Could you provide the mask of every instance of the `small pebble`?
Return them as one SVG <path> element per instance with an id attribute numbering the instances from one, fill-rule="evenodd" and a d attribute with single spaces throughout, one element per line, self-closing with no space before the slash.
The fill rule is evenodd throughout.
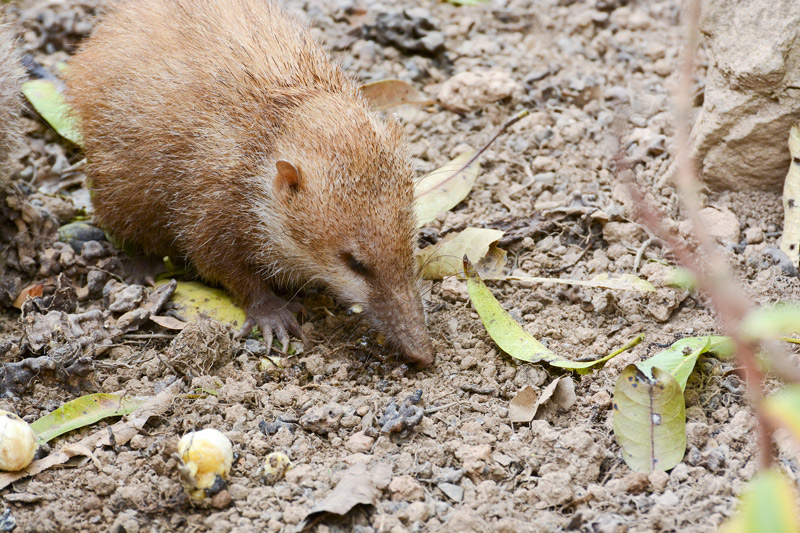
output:
<path id="1" fill-rule="evenodd" d="M 458 485 L 453 484 L 449 483 L 439 483 L 437 486 L 447 497 L 454 501 L 458 503 L 462 501 L 464 493 L 464 489 Z"/>

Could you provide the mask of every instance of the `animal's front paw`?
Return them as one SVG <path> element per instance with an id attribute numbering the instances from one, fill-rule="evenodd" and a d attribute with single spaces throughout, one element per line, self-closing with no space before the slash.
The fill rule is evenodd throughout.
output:
<path id="1" fill-rule="evenodd" d="M 122 256 L 122 276 L 126 283 L 154 286 L 156 277 L 161 274 L 167 271 L 165 264 L 163 259 L 136 254 L 138 255 Z"/>
<path id="2" fill-rule="evenodd" d="M 247 319 L 237 334 L 237 338 L 242 338 L 248 335 L 254 326 L 258 325 L 262 333 L 267 349 L 267 354 L 271 349 L 274 335 L 281 344 L 281 352 L 285 355 L 288 349 L 291 334 L 300 339 L 305 345 L 306 343 L 302 330 L 295 314 L 304 312 L 303 306 L 296 302 L 288 302 L 270 292 L 251 305 L 247 310 Z"/>

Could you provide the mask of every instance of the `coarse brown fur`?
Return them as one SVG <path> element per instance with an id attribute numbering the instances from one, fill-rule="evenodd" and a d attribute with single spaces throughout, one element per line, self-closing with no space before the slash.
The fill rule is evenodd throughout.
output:
<path id="1" fill-rule="evenodd" d="M 433 362 L 433 349 L 426 330 L 413 255 L 415 236 L 412 172 L 399 126 L 392 120 L 383 121 L 372 114 L 353 80 L 334 65 L 304 27 L 266 0 L 137 0 L 112 4 L 94 34 L 71 61 L 67 78 L 68 96 L 81 121 L 90 174 L 96 220 L 118 237 L 139 244 L 147 254 L 179 253 L 191 260 L 203 278 L 226 286 L 263 328 L 280 311 L 270 289 L 299 287 L 309 282 L 319 282 L 344 301 L 362 304 L 373 323 L 411 359 L 424 365 Z M 288 174 L 276 171 L 278 161 L 287 161 Z"/>
<path id="2" fill-rule="evenodd" d="M 18 145 L 20 140 L 19 121 L 19 116 L 21 108 L 20 85 L 24 73 L 16 46 L 15 37 L 11 27 L 0 22 L 0 186 L 4 184 L 10 172 L 9 157 L 11 153 Z"/>

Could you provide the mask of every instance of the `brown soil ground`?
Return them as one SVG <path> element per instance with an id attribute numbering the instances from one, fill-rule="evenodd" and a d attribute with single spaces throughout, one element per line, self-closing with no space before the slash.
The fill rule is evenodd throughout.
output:
<path id="1" fill-rule="evenodd" d="M 497 0 L 478 8 L 433 1 L 290 0 L 286 7 L 306 17 L 332 56 L 365 81 L 397 76 L 436 98 L 443 83 L 464 71 L 492 71 L 515 82 L 500 101 L 478 105 L 460 114 L 440 106 L 400 110 L 420 176 L 467 149 L 483 145 L 509 116 L 527 107 L 532 113 L 486 151 L 476 189 L 456 209 L 440 216 L 422 232 L 427 243 L 470 225 L 506 230 L 502 244 L 509 252 L 509 270 L 521 275 L 585 278 L 604 272 L 637 273 L 659 286 L 653 294 L 513 282 L 492 284 L 493 293 L 526 330 L 560 354 L 572 357 L 606 354 L 642 333 L 647 340 L 592 374 L 574 376 L 576 401 L 569 409 L 551 409 L 530 424 L 509 423 L 509 400 L 527 384 L 540 390 L 562 373 L 555 368 L 518 362 L 496 348 L 470 304 L 465 283 L 454 278 L 433 284 L 427 306 L 438 360 L 421 371 L 382 351 L 369 331 L 323 295 L 307 294 L 305 331 L 312 343 L 301 354 L 285 359 L 283 371 L 262 371 L 257 340 L 225 347 L 223 365 L 188 378 L 172 406 L 125 443 L 97 448 L 93 455 L 15 482 L 0 493 L 20 531 L 292 531 L 354 464 L 391 464 L 392 480 L 373 506 L 358 508 L 341 519 L 324 521 L 316 531 L 712 531 L 734 512 L 738 494 L 755 470 L 754 418 L 732 363 L 702 357 L 687 389 L 688 447 L 684 462 L 667 474 L 636 475 L 625 464 L 612 433 L 611 395 L 619 370 L 682 337 L 717 331 L 711 308 L 699 296 L 663 286 L 665 266 L 675 262 L 631 217 L 628 197 L 612 173 L 614 119 L 627 116 L 624 142 L 637 178 L 678 229 L 682 218 L 673 187 L 660 181 L 670 164 L 671 124 L 669 91 L 674 84 L 681 33 L 678 0 L 630 3 L 620 0 Z M 94 349 L 103 336 L 87 325 L 87 343 L 66 334 L 47 337 L 36 352 L 25 347 L 53 308 L 76 314 L 96 310 L 112 325 L 121 313 L 111 311 L 101 288 L 121 272 L 122 255 L 105 242 L 75 250 L 53 240 L 56 226 L 72 221 L 88 202 L 78 150 L 60 139 L 28 109 L 25 116 L 26 144 L 14 164 L 13 189 L 0 209 L 0 238 L 11 260 L 1 272 L 0 288 L 10 294 L 44 279 L 48 295 L 62 273 L 62 307 L 27 307 L 23 317 L 9 305 L 0 313 L 0 348 L 5 363 L 46 355 L 56 362 L 56 371 L 38 369 L 29 385 L 6 382 L 1 405 L 32 421 L 82 393 L 113 392 L 152 396 L 178 379 L 170 346 L 176 334 L 149 322 Z M 775 252 L 782 219 L 778 192 L 704 194 L 705 205 L 732 210 L 738 222 L 721 248 L 754 304 L 800 297 L 798 278 L 785 275 Z M 6 6 L 38 71 L 54 72 L 91 30 L 98 8 L 97 0 L 22 0 Z M 181 434 L 202 426 L 219 428 L 232 439 L 237 455 L 226 492 L 211 503 L 193 506 L 184 496 L 172 453 Z M 406 433 L 383 434 L 378 423 L 391 405 L 416 394 L 425 415 Z M 269 485 L 260 475 L 265 456 L 272 451 L 284 451 L 296 465 L 284 479 Z M 430 17 L 427 43 L 444 40 L 444 53 L 413 52 L 420 39 L 407 31 L 409 20 L 418 26 L 420 17 Z M 53 452 L 115 422 L 112 418 L 51 441 Z M 180 337 L 199 358 L 208 356 L 206 337 Z M 381 20 L 399 29 L 393 41 L 388 30 L 369 30 Z M 798 471 L 790 455 L 780 457 L 788 471 Z"/>

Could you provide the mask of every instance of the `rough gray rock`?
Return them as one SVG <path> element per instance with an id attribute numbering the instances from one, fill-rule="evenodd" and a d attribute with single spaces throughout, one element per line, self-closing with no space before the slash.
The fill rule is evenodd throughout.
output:
<path id="1" fill-rule="evenodd" d="M 782 184 L 790 162 L 789 152 L 786 146 L 790 125 L 800 118 L 800 47 L 792 44 L 800 41 L 800 4 L 794 0 L 707 0 L 704 4 L 700 22 L 700 29 L 708 49 L 709 62 L 703 107 L 692 129 L 693 149 L 705 182 L 713 188 L 742 190 L 749 189 L 778 189 Z"/>

